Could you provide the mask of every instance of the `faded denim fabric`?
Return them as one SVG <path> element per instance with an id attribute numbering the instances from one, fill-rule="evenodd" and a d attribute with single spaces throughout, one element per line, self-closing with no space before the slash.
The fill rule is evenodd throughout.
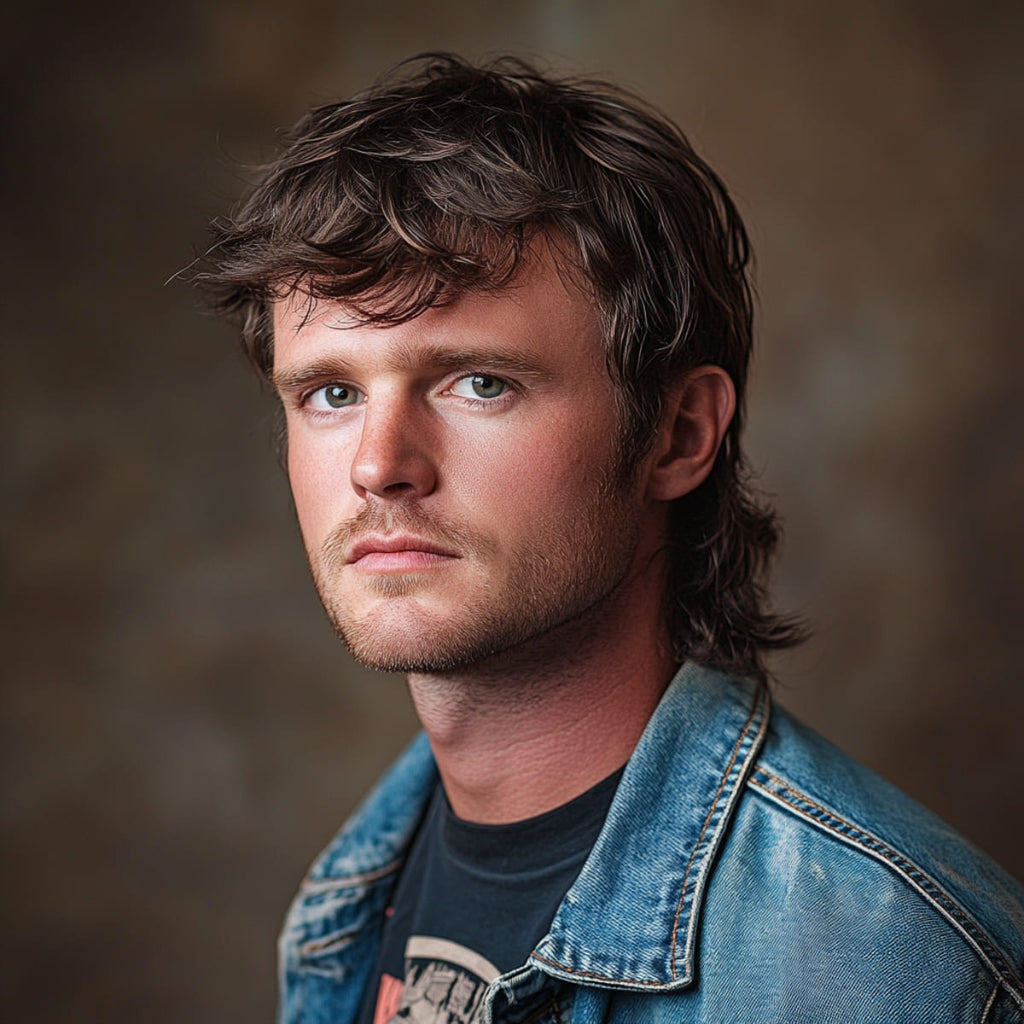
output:
<path id="1" fill-rule="evenodd" d="M 489 987 L 484 1006 L 487 1020 L 515 1024 L 579 1024 L 647 1022 L 721 1024 L 861 1022 L 865 1024 L 1024 1023 L 1024 888 L 934 816 L 770 703 L 768 690 L 689 664 L 674 678 L 631 758 L 593 852 L 560 906 L 548 933 L 522 967 L 503 975 Z M 313 866 L 289 912 L 281 938 L 281 1024 L 347 1024 L 355 1018 L 374 961 L 384 909 L 437 774 L 427 741 L 421 734 Z"/>

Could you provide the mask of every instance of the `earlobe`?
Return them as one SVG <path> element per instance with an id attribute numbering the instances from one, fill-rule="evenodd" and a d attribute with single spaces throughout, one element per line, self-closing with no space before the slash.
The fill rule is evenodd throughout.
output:
<path id="1" fill-rule="evenodd" d="M 654 500 L 671 501 L 697 488 L 709 475 L 736 409 L 735 387 L 729 375 L 720 367 L 709 365 L 691 370 L 667 393 L 664 412 L 648 475 L 647 496 Z"/>

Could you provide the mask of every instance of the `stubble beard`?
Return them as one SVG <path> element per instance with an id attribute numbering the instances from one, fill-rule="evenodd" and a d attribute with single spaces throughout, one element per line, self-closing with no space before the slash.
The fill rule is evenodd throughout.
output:
<path id="1" fill-rule="evenodd" d="M 631 507 L 623 483 L 610 477 L 600 483 L 590 502 L 567 521 L 548 522 L 503 574 L 494 573 L 496 546 L 491 540 L 432 513 L 426 514 L 414 503 L 366 504 L 357 516 L 341 525 L 309 560 L 316 587 L 333 629 L 352 655 L 365 666 L 384 671 L 440 675 L 481 668 L 526 647 L 535 647 L 535 657 L 552 657 L 546 641 L 606 603 L 631 569 L 638 533 L 636 509 Z M 361 582 L 380 598 L 376 610 L 356 618 L 341 592 L 340 576 L 345 570 L 343 553 L 360 534 L 408 531 L 454 551 L 477 569 L 463 605 L 443 617 L 415 605 L 416 593 L 432 585 L 431 573 L 448 571 L 444 567 L 417 573 L 367 575 Z"/>

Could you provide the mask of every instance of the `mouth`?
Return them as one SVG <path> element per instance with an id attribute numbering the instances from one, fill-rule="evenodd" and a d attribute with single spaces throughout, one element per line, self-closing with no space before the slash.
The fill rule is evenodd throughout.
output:
<path id="1" fill-rule="evenodd" d="M 345 563 L 363 571 L 376 572 L 403 572 L 416 571 L 440 565 L 459 557 L 456 553 L 428 539 L 407 534 L 366 536 L 352 545 Z"/>

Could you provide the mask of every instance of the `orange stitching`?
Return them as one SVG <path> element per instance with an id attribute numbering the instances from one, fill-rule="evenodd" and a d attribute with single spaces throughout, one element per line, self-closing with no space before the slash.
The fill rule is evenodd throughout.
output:
<path id="1" fill-rule="evenodd" d="M 564 972 L 578 976 L 599 979 L 604 981 L 647 986 L 660 986 L 662 982 L 654 981 L 613 977 L 590 971 L 585 971 L 568 967 L 556 961 L 534 952 L 530 954 L 531 958 L 555 967 Z"/>
<path id="2" fill-rule="evenodd" d="M 751 785 L 779 798 L 800 812 L 801 808 L 793 800 L 798 800 L 816 809 L 824 815 L 841 823 L 857 835 L 846 836 L 865 851 L 873 848 L 860 838 L 868 837 L 880 848 L 876 851 L 905 878 L 920 885 L 926 892 L 929 886 L 936 891 L 930 894 L 938 899 L 965 930 L 979 933 L 975 936 L 980 946 L 990 948 L 982 954 L 991 960 L 1002 964 L 1002 969 L 993 961 L 991 965 L 997 972 L 1012 979 L 1020 992 L 1024 986 L 1010 965 L 988 937 L 950 895 L 933 879 L 922 871 L 918 872 L 925 882 L 918 883 L 911 872 L 904 868 L 899 862 L 911 863 L 909 859 L 883 841 L 841 815 L 821 805 L 802 792 L 794 789 L 786 782 L 759 764 L 754 771 L 773 781 L 792 798 L 788 798 L 784 793 L 776 792 L 754 778 L 750 779 Z M 825 821 L 819 821 L 823 826 L 834 832 L 839 831 Z"/>
<path id="3" fill-rule="evenodd" d="M 706 832 L 722 791 L 759 709 L 763 702 L 766 719 L 770 703 L 770 696 L 767 690 L 763 689 L 756 696 L 754 705 L 733 750 L 732 756 L 725 772 L 722 777 L 711 808 L 707 816 L 693 853 L 690 858 L 684 878 L 683 887 L 673 926 L 670 963 L 673 981 L 677 979 L 678 975 L 675 966 L 675 954 L 679 921 L 688 885 L 688 878 L 698 848 Z M 660 988 L 663 982 L 609 976 L 597 972 L 574 969 L 554 960 L 541 955 L 535 951 L 530 954 L 530 958 L 542 962 L 574 976 L 592 978 L 610 982 Z"/>
<path id="4" fill-rule="evenodd" d="M 700 834 L 689 859 L 684 877 L 682 889 L 672 929 L 670 953 L 670 967 L 673 980 L 677 979 L 676 960 L 676 952 L 678 944 L 678 929 L 688 887 L 688 881 L 693 864 L 715 812 L 720 798 L 730 774 L 751 727 L 761 702 L 761 692 L 756 698 L 747 721 L 733 750 L 731 758 L 721 779 L 711 807 L 705 820 Z M 767 701 L 767 691 L 763 692 Z"/>

